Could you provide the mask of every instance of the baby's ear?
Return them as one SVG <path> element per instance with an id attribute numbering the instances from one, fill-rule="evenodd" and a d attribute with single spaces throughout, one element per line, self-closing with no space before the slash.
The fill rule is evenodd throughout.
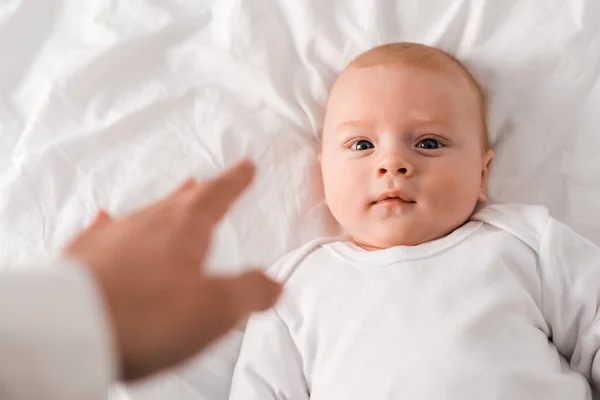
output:
<path id="1" fill-rule="evenodd" d="M 478 199 L 478 203 L 486 203 L 488 199 L 487 192 L 489 177 L 489 172 L 490 168 L 494 155 L 493 150 L 489 149 L 484 155 L 483 162 L 483 166 L 481 174 L 481 182 L 480 193 Z"/>

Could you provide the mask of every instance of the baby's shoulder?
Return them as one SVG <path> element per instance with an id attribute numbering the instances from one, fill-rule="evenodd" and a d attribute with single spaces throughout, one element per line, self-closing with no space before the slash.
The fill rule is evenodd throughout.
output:
<path id="1" fill-rule="evenodd" d="M 507 203 L 503 204 L 492 204 L 479 208 L 470 219 L 480 221 L 510 233 L 517 237 L 524 242 L 534 250 L 539 253 L 540 243 L 543 233 L 546 228 L 551 217 L 548 209 L 544 206 L 512 203 Z"/>
<path id="2" fill-rule="evenodd" d="M 341 239 L 334 237 L 332 238 L 317 238 L 303 245 L 288 253 L 282 257 L 270 267 L 268 268 L 267 273 L 270 277 L 280 282 L 286 282 L 288 278 L 292 275 L 294 271 L 303 261 L 306 257 L 324 245 Z"/>

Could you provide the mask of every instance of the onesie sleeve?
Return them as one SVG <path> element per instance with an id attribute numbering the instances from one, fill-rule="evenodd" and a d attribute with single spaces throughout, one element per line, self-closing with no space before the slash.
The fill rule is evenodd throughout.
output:
<path id="1" fill-rule="evenodd" d="M 238 360 L 234 371 L 229 400 L 308 400 L 310 397 L 308 384 L 304 372 L 304 360 L 282 316 L 286 319 L 290 316 L 285 307 L 286 293 L 284 288 L 284 293 L 278 304 L 272 309 L 262 313 L 254 314 L 248 321 L 243 338 Z M 269 276 L 285 285 L 305 256 L 318 246 L 336 239 L 337 238 L 318 238 L 295 250 L 282 258 L 267 271 Z"/>
<path id="2" fill-rule="evenodd" d="M 556 220 L 551 217 L 540 239 L 540 271 L 542 286 L 542 304 L 545 317 L 550 326 L 552 341 L 560 353 L 569 361 L 571 368 L 582 374 L 598 388 L 600 384 L 600 364 L 598 354 L 600 347 L 600 319 L 598 310 L 600 305 L 600 248 Z"/>
<path id="3" fill-rule="evenodd" d="M 230 395 L 230 400 L 299 400 L 309 399 L 309 394 L 302 367 L 302 358 L 284 322 L 274 309 L 261 314 L 257 314 L 251 317 L 246 328 L 238 361 L 235 368 Z"/>

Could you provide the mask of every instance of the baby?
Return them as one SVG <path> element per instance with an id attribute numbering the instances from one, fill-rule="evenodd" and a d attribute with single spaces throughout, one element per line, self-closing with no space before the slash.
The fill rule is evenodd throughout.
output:
<path id="1" fill-rule="evenodd" d="M 439 50 L 420 44 L 394 43 L 372 49 L 355 59 L 335 82 L 328 99 L 320 155 L 325 197 L 333 216 L 347 232 L 347 237 L 314 241 L 289 254 L 272 267 L 272 274 L 285 283 L 284 295 L 274 309 L 250 318 L 234 375 L 230 399 L 293 400 L 440 399 L 591 399 L 591 384 L 600 384 L 600 325 L 597 314 L 600 297 L 600 249 L 548 215 L 544 207 L 520 205 L 484 205 L 492 150 L 488 148 L 483 93 L 474 78 L 458 61 Z"/>

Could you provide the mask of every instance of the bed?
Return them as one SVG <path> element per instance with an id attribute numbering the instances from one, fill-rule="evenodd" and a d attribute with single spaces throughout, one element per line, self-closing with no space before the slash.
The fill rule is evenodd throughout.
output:
<path id="1" fill-rule="evenodd" d="M 260 169 L 256 183 L 219 227 L 208 265 L 210 272 L 233 273 L 253 265 L 265 268 L 288 251 L 313 238 L 337 232 L 320 200 L 314 169 L 327 90 L 345 64 L 362 51 L 379 44 L 395 41 L 415 41 L 439 46 L 463 60 L 480 80 L 487 94 L 490 137 L 496 151 L 490 186 L 490 202 L 522 202 L 546 205 L 557 218 L 600 246 L 600 131 L 600 2 L 580 0 L 420 0 L 287 1 L 283 0 L 95 0 L 3 0 L 0 9 L 0 266 L 10 269 L 58 255 L 67 240 L 89 222 L 99 207 L 119 217 L 173 190 L 185 177 L 205 178 L 245 156 L 254 160 Z M 207 353 L 174 370 L 139 384 L 115 387 L 111 399 L 225 399 L 243 331 L 239 329 L 212 347 Z"/>

